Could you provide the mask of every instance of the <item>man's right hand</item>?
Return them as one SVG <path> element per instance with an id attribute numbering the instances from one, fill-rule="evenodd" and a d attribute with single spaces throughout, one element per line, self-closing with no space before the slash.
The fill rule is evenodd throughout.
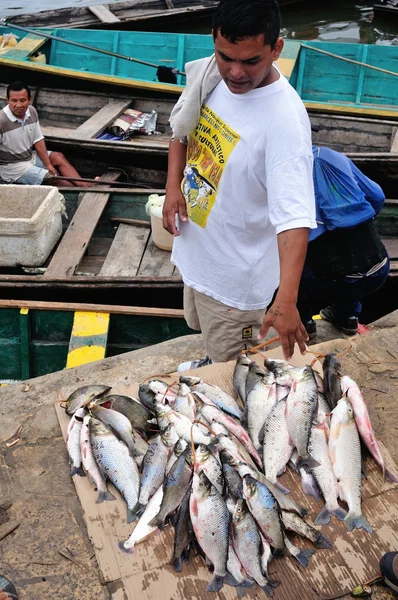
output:
<path id="1" fill-rule="evenodd" d="M 56 168 L 51 164 L 50 164 L 45 167 L 53 176 L 58 176 L 59 174 Z"/>
<path id="2" fill-rule="evenodd" d="M 175 187 L 166 189 L 166 196 L 163 208 L 163 227 L 175 237 L 181 235 L 176 225 L 176 215 L 178 214 L 181 221 L 186 222 L 188 219 L 185 200 L 179 187 Z"/>

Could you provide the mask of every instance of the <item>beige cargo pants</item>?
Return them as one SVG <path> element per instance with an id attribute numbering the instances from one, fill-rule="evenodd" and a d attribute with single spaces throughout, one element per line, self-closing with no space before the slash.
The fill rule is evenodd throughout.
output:
<path id="1" fill-rule="evenodd" d="M 244 311 L 228 306 L 187 286 L 184 286 L 184 316 L 189 327 L 202 333 L 207 354 L 214 362 L 223 362 L 236 359 L 240 351 L 258 344 L 257 338 L 265 313 L 265 309 Z"/>

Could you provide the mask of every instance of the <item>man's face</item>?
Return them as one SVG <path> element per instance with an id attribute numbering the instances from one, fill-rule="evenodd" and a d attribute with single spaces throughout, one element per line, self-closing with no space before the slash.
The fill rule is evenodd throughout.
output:
<path id="1" fill-rule="evenodd" d="M 19 119 L 23 120 L 30 103 L 27 90 L 22 90 L 20 91 L 11 91 L 8 100 L 8 104 L 13 114 Z"/>
<path id="2" fill-rule="evenodd" d="M 214 43 L 215 47 L 215 55 L 218 67 L 222 78 L 231 92 L 235 94 L 244 94 L 256 88 L 265 86 L 272 81 L 269 81 L 272 70 L 272 63 L 278 59 L 283 47 L 283 39 L 279 38 L 274 48 L 269 45 L 264 45 L 264 34 L 253 37 L 243 39 L 235 43 L 232 43 L 218 33 Z"/>

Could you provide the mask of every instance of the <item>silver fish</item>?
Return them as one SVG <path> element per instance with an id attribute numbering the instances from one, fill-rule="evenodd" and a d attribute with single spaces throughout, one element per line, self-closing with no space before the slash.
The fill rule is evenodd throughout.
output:
<path id="1" fill-rule="evenodd" d="M 237 358 L 236 364 L 234 369 L 233 378 L 233 388 L 234 394 L 236 399 L 240 399 L 243 406 L 246 400 L 246 393 L 245 391 L 247 375 L 248 375 L 249 369 L 251 362 L 245 354 L 240 354 Z"/>
<path id="2" fill-rule="evenodd" d="M 133 553 L 136 544 L 148 538 L 152 534 L 158 530 L 156 526 L 150 524 L 150 523 L 159 510 L 163 496 L 163 486 L 160 486 L 146 506 L 144 511 L 129 538 L 124 542 L 120 542 L 119 545 L 120 549 L 126 552 Z"/>
<path id="3" fill-rule="evenodd" d="M 333 410 L 336 407 L 337 403 L 342 396 L 342 393 L 340 384 L 341 370 L 341 364 L 337 358 L 336 353 L 330 353 L 326 355 L 323 364 L 323 374 L 324 392 L 328 403 Z"/>
<path id="4" fill-rule="evenodd" d="M 178 393 L 176 397 L 173 405 L 173 409 L 177 412 L 186 416 L 192 423 L 195 419 L 196 415 L 196 408 L 195 401 L 192 395 L 191 389 L 185 384 L 181 383 L 178 389 Z"/>
<path id="5" fill-rule="evenodd" d="M 159 511 L 149 524 L 157 527 L 163 531 L 167 519 L 178 507 L 181 503 L 190 485 L 192 476 L 192 466 L 191 461 L 187 461 L 190 457 L 191 449 L 187 448 L 181 455 L 173 466 L 170 472 L 166 477 L 163 484 L 163 489 L 164 493 L 161 506 Z"/>
<path id="6" fill-rule="evenodd" d="M 177 512 L 175 527 L 174 543 L 172 560 L 170 564 L 173 566 L 176 572 L 181 572 L 182 570 L 181 560 L 188 556 L 189 550 L 191 545 L 194 540 L 194 534 L 190 517 L 189 510 L 190 499 L 191 493 L 191 489 L 189 488 Z"/>
<path id="7" fill-rule="evenodd" d="M 283 472 L 290 457 L 293 451 L 293 447 L 291 443 L 287 425 L 285 413 L 286 409 L 286 401 L 281 399 L 273 408 L 264 426 L 264 435 L 263 456 L 264 472 L 267 479 L 273 483 L 276 483 L 278 475 Z"/>
<path id="8" fill-rule="evenodd" d="M 302 549 L 294 545 L 289 539 L 284 532 L 283 538 L 284 537 L 285 546 L 288 553 L 296 559 L 304 568 L 308 568 L 308 561 L 309 557 L 313 555 L 315 551 L 314 550 Z"/>
<path id="9" fill-rule="evenodd" d="M 233 516 L 232 525 L 233 534 L 232 536 L 234 549 L 240 561 L 248 575 L 254 579 L 267 595 L 273 596 L 273 589 L 263 574 L 261 563 L 261 550 L 262 552 L 261 538 L 255 521 L 250 513 L 244 500 L 238 500 Z"/>
<path id="10" fill-rule="evenodd" d="M 82 461 L 83 466 L 92 482 L 95 484 L 98 492 L 97 503 L 101 503 L 106 500 L 111 501 L 116 499 L 107 489 L 106 482 L 104 477 L 96 462 L 92 451 L 90 439 L 89 424 L 91 417 L 90 415 L 86 415 L 83 420 L 83 424 L 80 437 L 80 445 Z"/>
<path id="11" fill-rule="evenodd" d="M 153 438 L 144 457 L 141 481 L 141 488 L 139 496 L 139 502 L 141 506 L 145 506 L 149 501 L 152 496 L 163 482 L 168 461 L 175 445 L 178 440 L 178 436 L 173 425 L 169 425 L 162 433 Z"/>
<path id="12" fill-rule="evenodd" d="M 359 436 L 355 422 L 353 409 L 350 403 L 346 398 L 342 398 L 338 403 L 332 414 L 329 442 L 329 452 L 334 474 L 337 480 L 340 498 L 348 504 L 349 511 L 344 520 L 348 530 L 356 529 L 365 529 L 368 533 L 372 533 L 372 528 L 363 514 L 361 508 L 361 449 Z"/>
<path id="13" fill-rule="evenodd" d="M 247 398 L 249 393 L 258 382 L 262 380 L 262 378 L 266 375 L 266 371 L 259 366 L 255 361 L 252 361 L 250 365 L 246 380 L 245 387 L 245 397 Z"/>
<path id="14" fill-rule="evenodd" d="M 261 447 L 260 436 L 268 416 L 272 410 L 276 402 L 276 387 L 274 375 L 268 372 L 260 381 L 255 384 L 253 388 L 249 393 L 246 399 L 247 421 L 247 427 L 255 448 L 259 451 Z"/>
<path id="15" fill-rule="evenodd" d="M 170 406 L 157 403 L 155 405 L 156 414 L 161 430 L 165 426 L 170 423 L 174 425 L 178 437 L 183 439 L 189 443 L 191 442 L 191 435 L 195 444 L 203 444 L 208 445 L 214 442 L 215 438 L 209 434 L 204 434 L 203 432 L 197 424 L 193 424 L 187 417 L 172 410 Z"/>
<path id="16" fill-rule="evenodd" d="M 185 383 L 190 387 L 194 386 L 194 391 L 201 393 L 211 400 L 216 406 L 225 412 L 239 419 L 242 417 L 242 412 L 236 401 L 228 394 L 215 385 L 208 384 L 197 378 L 186 376 L 180 376 L 180 382 Z"/>
<path id="17" fill-rule="evenodd" d="M 84 472 L 81 467 L 81 460 L 80 437 L 83 424 L 83 420 L 86 413 L 85 408 L 78 408 L 72 417 L 68 425 L 67 436 L 67 449 L 71 466 L 70 476 L 77 475 L 84 476 Z"/>
<path id="18" fill-rule="evenodd" d="M 307 366 L 295 374 L 293 385 L 287 399 L 287 408 L 286 412 L 287 424 L 290 437 L 299 454 L 298 461 L 298 467 L 305 466 L 311 467 L 317 465 L 316 461 L 308 454 L 308 442 L 313 418 L 313 414 L 317 405 L 318 392 L 312 368 Z"/>
<path id="19" fill-rule="evenodd" d="M 220 450 L 220 460 L 221 458 L 223 476 L 229 493 L 232 497 L 238 499 L 243 497 L 243 482 L 241 477 L 238 472 L 236 467 L 236 463 L 229 453 L 224 450 Z"/>
<path id="20" fill-rule="evenodd" d="M 235 552 L 231 538 L 230 538 L 229 542 L 228 553 L 227 570 L 233 577 L 238 585 L 237 587 L 238 597 L 241 598 L 243 597 L 246 588 L 250 588 L 255 584 L 254 580 L 247 578 L 247 574 L 243 568 L 241 563 Z"/>
<path id="21" fill-rule="evenodd" d="M 259 481 L 254 479 L 250 475 L 246 475 L 243 479 L 243 494 L 249 509 L 263 535 L 275 550 L 274 556 L 280 555 L 284 551 L 285 547 L 283 536 L 283 532 L 279 517 L 279 509 L 275 498 L 268 488 Z"/>
<path id="22" fill-rule="evenodd" d="M 328 445 L 325 433 L 325 429 L 323 421 L 316 419 L 312 426 L 309 441 L 309 451 L 319 465 L 311 469 L 311 473 L 315 478 L 325 500 L 325 505 L 315 520 L 315 524 L 323 525 L 329 523 L 332 514 L 341 521 L 345 518 L 346 511 L 341 508 L 338 503 L 338 487 L 330 459 Z"/>
<path id="23" fill-rule="evenodd" d="M 118 411 L 98 406 L 91 406 L 91 412 L 94 417 L 103 423 L 111 427 L 117 435 L 126 445 L 134 457 L 142 455 L 142 453 L 138 452 L 134 441 L 131 423 L 127 417 Z"/>
<path id="24" fill-rule="evenodd" d="M 100 468 L 104 474 L 113 484 L 118 490 L 125 500 L 127 505 L 127 521 L 131 522 L 135 520 L 139 507 L 138 500 L 140 480 L 139 475 L 138 468 L 126 445 L 118 439 L 109 427 L 93 417 L 92 417 L 89 424 L 91 445 L 95 459 Z"/>
<path id="25" fill-rule="evenodd" d="M 229 537 L 230 515 L 224 499 L 211 484 L 203 471 L 199 473 L 194 473 L 190 503 L 190 516 L 197 541 L 208 559 L 214 565 L 214 575 L 207 587 L 207 591 L 219 591 L 227 577 L 227 568 Z"/>
<path id="26" fill-rule="evenodd" d="M 88 404 L 98 397 L 108 392 L 112 388 L 105 385 L 89 385 L 81 387 L 76 390 L 70 395 L 66 401 L 66 414 L 72 416 L 79 408 L 88 406 Z"/>
<path id="27" fill-rule="evenodd" d="M 221 466 L 219 461 L 213 453 L 209 450 L 208 446 L 200 444 L 197 448 L 195 454 L 195 462 L 199 472 L 203 470 L 209 480 L 222 496 L 224 489 L 224 480 Z"/>
<path id="28" fill-rule="evenodd" d="M 281 515 L 283 524 L 286 529 L 294 532 L 303 537 L 308 539 L 318 548 L 332 548 L 334 544 L 319 531 L 295 513 L 285 511 L 281 511 Z"/>
<path id="29" fill-rule="evenodd" d="M 109 395 L 107 396 L 103 396 L 99 399 L 94 401 L 95 404 L 102 404 L 109 403 L 109 408 L 110 408 L 122 414 L 128 418 L 132 426 L 132 427 L 144 432 L 149 432 L 151 429 L 151 425 L 150 421 L 153 416 L 149 410 L 138 400 L 136 398 L 122 395 Z"/>

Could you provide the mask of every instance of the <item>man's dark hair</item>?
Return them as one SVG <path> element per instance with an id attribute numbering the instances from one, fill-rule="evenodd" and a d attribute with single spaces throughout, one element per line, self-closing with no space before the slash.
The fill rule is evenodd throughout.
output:
<path id="1" fill-rule="evenodd" d="M 12 82 L 8 85 L 6 93 L 7 93 L 7 98 L 8 100 L 10 96 L 10 92 L 15 91 L 17 92 L 20 91 L 26 90 L 28 95 L 28 99 L 31 99 L 31 91 L 28 85 L 22 81 L 15 81 L 13 82 Z"/>
<path id="2" fill-rule="evenodd" d="M 270 45 L 273 49 L 280 34 L 281 20 L 279 5 L 277 0 L 220 0 L 213 17 L 213 35 L 214 41 L 219 33 L 231 43 L 235 43 L 245 38 L 254 37 L 264 33 L 264 39 L 265 45 Z"/>

